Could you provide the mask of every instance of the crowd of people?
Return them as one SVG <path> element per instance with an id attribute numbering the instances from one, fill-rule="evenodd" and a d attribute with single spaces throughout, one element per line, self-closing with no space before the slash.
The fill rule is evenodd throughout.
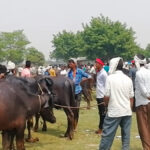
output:
<path id="1" fill-rule="evenodd" d="M 99 150 L 110 150 L 118 127 L 119 125 L 121 128 L 122 146 L 122 150 L 130 150 L 130 132 L 132 117 L 131 119 L 134 103 L 135 107 L 138 129 L 143 148 L 143 150 L 150 150 L 150 87 L 150 71 L 146 62 L 146 58 L 142 55 L 136 55 L 133 60 L 131 68 L 127 71 L 124 67 L 123 58 L 119 57 L 111 59 L 109 67 L 108 76 L 104 72 L 104 63 L 100 59 L 96 59 L 97 77 L 97 89 L 96 93 L 98 98 L 102 99 L 98 102 L 103 105 L 101 105 L 101 114 L 99 109 L 100 119 L 100 123 L 102 126 L 99 125 L 99 130 L 95 133 L 102 133 L 101 142 L 100 140 Z M 126 70 L 124 74 L 124 69 Z M 104 110 L 107 109 L 107 111 Z"/>
<path id="2" fill-rule="evenodd" d="M 105 64 L 101 59 L 97 58 L 94 64 L 83 65 L 79 67 L 77 64 L 77 60 L 73 58 L 69 59 L 67 65 L 52 66 L 50 65 L 46 67 L 40 66 L 36 72 L 35 68 L 31 68 L 31 62 L 27 60 L 24 68 L 18 68 L 17 71 L 14 62 L 9 61 L 7 65 L 8 66 L 0 65 L 0 79 L 5 77 L 6 74 L 19 76 L 26 77 L 32 77 L 33 74 L 45 75 L 49 75 L 53 77 L 58 75 L 66 76 L 74 82 L 75 86 L 75 98 L 80 106 L 82 87 L 79 85 L 83 78 L 86 80 L 86 78 L 92 78 L 91 74 L 96 74 L 96 99 L 98 107 L 99 115 L 99 121 L 98 130 L 95 131 L 96 134 L 101 134 L 101 139 L 99 147 L 99 150 L 110 150 L 118 127 L 119 125 L 121 128 L 122 146 L 122 150 L 130 150 L 130 132 L 132 117 L 132 111 L 136 111 L 138 129 L 142 144 L 144 150 L 150 150 L 150 67 L 149 63 L 147 64 L 146 58 L 141 55 L 136 55 L 132 61 L 131 60 L 131 65 L 126 65 L 121 57 L 112 58 L 109 62 Z"/>

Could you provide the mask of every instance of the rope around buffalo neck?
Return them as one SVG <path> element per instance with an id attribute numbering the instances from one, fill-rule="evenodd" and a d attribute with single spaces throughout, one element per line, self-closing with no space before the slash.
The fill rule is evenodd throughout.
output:
<path id="1" fill-rule="evenodd" d="M 39 83 L 37 83 L 40 90 L 42 94 L 41 95 L 45 94 L 44 93 Z"/>
<path id="2" fill-rule="evenodd" d="M 77 109 L 83 109 L 88 108 L 86 106 L 80 107 L 74 107 L 66 106 L 55 104 L 54 105 L 62 108 L 66 108 Z M 100 103 L 95 105 L 90 106 L 89 108 L 97 106 L 102 105 L 105 103 L 103 102 Z"/>

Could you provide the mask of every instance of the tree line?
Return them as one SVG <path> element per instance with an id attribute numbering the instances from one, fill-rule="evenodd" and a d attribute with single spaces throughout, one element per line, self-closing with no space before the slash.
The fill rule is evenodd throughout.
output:
<path id="1" fill-rule="evenodd" d="M 0 62 L 7 61 L 11 61 L 15 63 L 15 64 L 19 64 L 23 62 L 25 60 L 31 60 L 33 65 L 43 65 L 45 62 L 45 58 L 42 52 L 38 51 L 36 48 L 32 47 L 27 47 L 30 43 L 29 41 L 23 32 L 23 30 L 16 30 L 18 31 L 8 32 L 0 32 Z"/>
<path id="2" fill-rule="evenodd" d="M 136 42 L 135 39 L 136 41 L 135 33 L 132 28 L 128 28 L 126 24 L 122 24 L 121 22 L 117 21 L 112 21 L 107 17 L 102 16 L 104 15 L 99 15 L 101 16 L 94 18 L 94 16 L 88 24 L 82 24 L 82 31 L 78 31 L 75 33 L 64 30 L 53 36 L 53 40 L 52 41 L 54 50 L 51 54 L 51 57 L 53 57 L 57 59 L 61 59 L 66 61 L 71 57 L 79 57 L 84 56 L 88 58 L 90 60 L 94 60 L 98 57 L 103 58 L 104 62 L 112 58 L 113 57 L 120 56 L 124 58 L 126 60 L 131 60 L 135 54 L 140 53 L 150 57 L 150 43 L 145 50 L 140 47 Z"/>
<path id="3" fill-rule="evenodd" d="M 53 39 L 52 42 L 54 50 L 50 54 L 50 59 L 53 58 L 60 60 L 66 61 L 73 56 L 74 58 L 81 57 L 87 57 L 88 60 L 94 60 L 98 57 L 104 59 L 102 60 L 107 61 L 113 57 L 120 56 L 124 58 L 124 60 L 131 60 L 135 54 L 140 53 L 144 54 L 146 57 L 150 57 L 150 44 L 148 44 L 146 48 L 142 49 L 136 42 L 135 33 L 132 28 L 128 28 L 126 24 L 122 24 L 121 22 L 117 21 L 112 21 L 107 17 L 101 15 L 97 18 L 92 17 L 89 23 L 82 24 L 82 30 L 75 33 L 70 31 L 69 33 L 65 30 L 57 34 L 53 35 Z M 19 64 L 25 60 L 31 60 L 34 65 L 43 65 L 45 62 L 45 58 L 42 52 L 38 51 L 35 47 L 29 47 L 30 42 L 25 35 L 22 30 L 17 30 L 12 32 L 0 32 L 0 62 L 4 61 L 8 61 L 10 60 L 15 63 Z"/>

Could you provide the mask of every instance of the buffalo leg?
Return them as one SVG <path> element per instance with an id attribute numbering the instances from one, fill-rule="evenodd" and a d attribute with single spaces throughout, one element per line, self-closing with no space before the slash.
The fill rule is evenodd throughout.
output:
<path id="1" fill-rule="evenodd" d="M 27 124 L 28 134 L 28 139 L 31 139 L 31 124 L 30 120 L 31 119 L 27 120 Z"/>
<path id="2" fill-rule="evenodd" d="M 16 144 L 17 150 L 25 150 L 24 143 L 24 136 L 25 124 L 23 127 L 17 128 L 16 133 Z"/>
<path id="3" fill-rule="evenodd" d="M 74 132 L 76 130 L 78 122 L 79 116 L 79 109 L 75 109 L 73 110 L 74 114 Z"/>
<path id="4" fill-rule="evenodd" d="M 2 144 L 3 150 L 14 150 L 15 148 L 13 141 L 14 143 L 15 130 L 11 130 L 9 131 L 3 131 L 2 134 Z"/>
<path id="5" fill-rule="evenodd" d="M 46 121 L 42 116 L 43 122 L 43 124 L 42 131 L 47 131 L 47 128 Z"/>
<path id="6" fill-rule="evenodd" d="M 34 131 L 37 132 L 39 127 L 39 123 L 40 113 L 39 113 L 35 115 L 35 122 Z"/>
<path id="7" fill-rule="evenodd" d="M 87 103 L 87 109 L 90 109 L 90 101 L 88 97 L 89 96 L 88 93 L 87 89 L 84 89 L 82 92 L 83 95 L 85 100 Z"/>
<path id="8" fill-rule="evenodd" d="M 3 150 L 11 150 L 11 137 L 8 131 L 2 131 L 2 144 Z"/>
<path id="9" fill-rule="evenodd" d="M 65 112 L 67 117 L 68 124 L 66 132 L 64 136 L 67 137 L 72 140 L 73 139 L 74 131 L 74 115 L 71 109 L 64 109 Z"/>
<path id="10" fill-rule="evenodd" d="M 28 135 L 28 139 L 27 137 L 26 142 L 33 142 L 31 143 L 38 141 L 40 140 L 37 138 L 32 138 L 31 132 L 31 128 L 33 125 L 33 121 L 32 123 L 33 119 L 31 119 L 33 118 L 29 119 L 28 118 L 27 123 Z"/>
<path id="11" fill-rule="evenodd" d="M 16 134 L 16 130 L 14 129 L 11 133 L 11 141 L 10 146 L 11 150 L 15 150 L 14 139 L 14 138 Z"/>

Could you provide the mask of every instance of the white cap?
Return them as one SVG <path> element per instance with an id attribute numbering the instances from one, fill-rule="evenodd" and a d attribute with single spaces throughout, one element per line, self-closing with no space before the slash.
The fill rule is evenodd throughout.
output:
<path id="1" fill-rule="evenodd" d="M 71 58 L 68 60 L 73 60 L 76 65 L 77 65 L 77 59 L 75 58 Z"/>
<path id="2" fill-rule="evenodd" d="M 117 58 L 113 58 L 111 59 L 109 64 L 110 68 L 108 73 L 111 74 L 113 74 L 115 72 L 117 67 L 120 60 L 121 59 L 123 58 L 120 57 L 115 57 Z"/>
<path id="3" fill-rule="evenodd" d="M 13 62 L 9 61 L 7 65 L 7 69 L 10 70 L 11 69 L 15 69 L 15 64 Z"/>

